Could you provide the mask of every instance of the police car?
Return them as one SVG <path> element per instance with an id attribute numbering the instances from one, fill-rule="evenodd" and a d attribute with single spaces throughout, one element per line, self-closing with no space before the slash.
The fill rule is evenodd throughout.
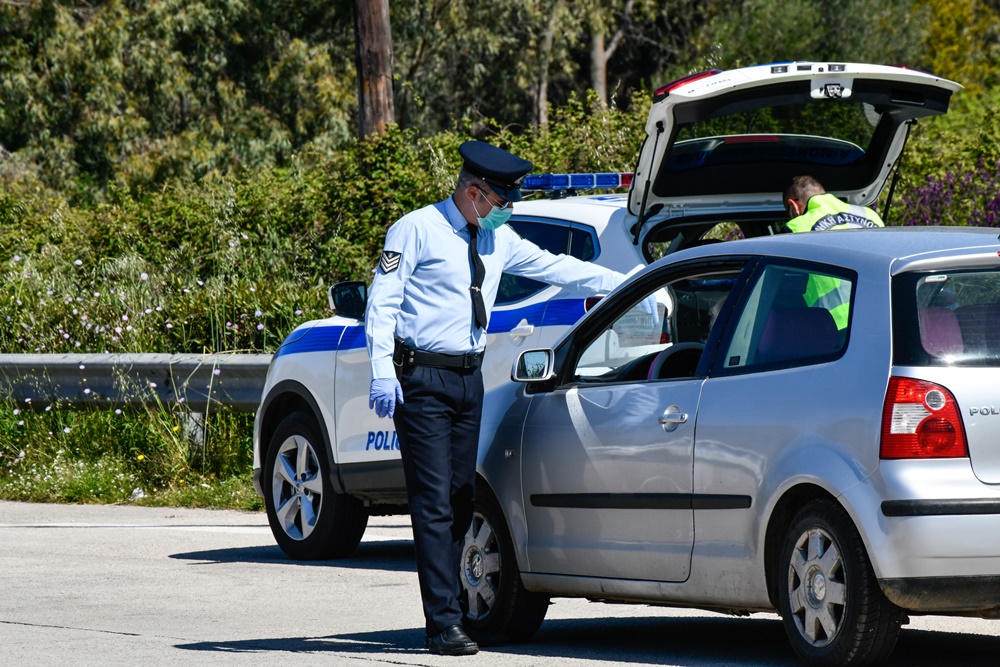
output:
<path id="1" fill-rule="evenodd" d="M 945 112 L 957 84 L 911 69 L 866 64 L 797 62 L 698 73 L 656 90 L 634 174 L 529 175 L 522 187 L 551 195 L 517 203 L 509 223 L 518 233 L 549 251 L 568 254 L 625 273 L 634 273 L 656 259 L 698 245 L 780 233 L 786 220 L 780 193 L 792 177 L 805 172 L 816 177 L 832 192 L 853 204 L 869 205 L 877 199 L 899 160 L 911 124 L 921 118 Z M 254 426 L 254 484 L 265 501 L 271 530 L 284 553 L 295 559 L 321 559 L 348 555 L 362 538 L 369 515 L 406 513 L 406 498 L 398 441 L 391 420 L 378 418 L 368 405 L 370 374 L 364 328 L 365 284 L 356 282 L 335 285 L 329 296 L 336 315 L 301 325 L 289 334 L 274 355 Z M 494 389 L 510 386 L 512 362 L 526 349 L 552 347 L 597 300 L 514 276 L 504 276 L 490 321 L 483 373 L 487 392 L 482 429 L 487 432 L 503 419 L 507 404 Z M 666 303 L 659 343 L 688 343 L 676 338 L 687 319 L 699 313 L 684 303 Z M 602 188 L 628 193 L 579 194 Z"/>

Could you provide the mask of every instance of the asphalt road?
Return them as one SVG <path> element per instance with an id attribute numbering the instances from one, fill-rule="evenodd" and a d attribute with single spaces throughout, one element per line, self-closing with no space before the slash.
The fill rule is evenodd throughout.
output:
<path id="1" fill-rule="evenodd" d="M 407 517 L 374 518 L 355 556 L 346 560 L 305 564 L 287 560 L 274 543 L 263 514 L 118 506 L 67 506 L 0 502 L 0 665 L 147 666 L 340 665 L 362 667 L 377 665 L 573 666 L 580 667 L 624 664 L 696 667 L 796 665 L 777 616 L 763 614 L 741 619 L 703 611 L 590 603 L 582 600 L 555 600 L 539 633 L 529 643 L 483 650 L 477 656 L 458 658 L 431 656 L 423 650 L 423 625 Z M 902 635 L 891 665 L 1000 665 L 1000 620 L 915 618 Z"/>

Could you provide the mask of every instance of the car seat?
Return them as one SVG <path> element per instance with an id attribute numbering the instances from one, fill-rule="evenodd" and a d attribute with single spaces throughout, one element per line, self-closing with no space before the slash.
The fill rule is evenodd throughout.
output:
<path id="1" fill-rule="evenodd" d="M 769 313 L 758 346 L 757 363 L 772 363 L 790 360 L 820 356 L 836 352 L 840 346 L 840 335 L 836 324 L 831 313 L 822 307 L 778 308 Z"/>
<path id="2" fill-rule="evenodd" d="M 962 332 L 956 313 L 943 306 L 918 308 L 919 331 L 922 345 L 927 353 L 935 357 L 941 357 L 949 355 L 960 354 L 964 351 L 964 344 Z"/>
<path id="3" fill-rule="evenodd" d="M 1000 304 L 972 304 L 959 307 L 954 311 L 959 324 L 965 352 L 996 355 L 1000 354 Z"/>

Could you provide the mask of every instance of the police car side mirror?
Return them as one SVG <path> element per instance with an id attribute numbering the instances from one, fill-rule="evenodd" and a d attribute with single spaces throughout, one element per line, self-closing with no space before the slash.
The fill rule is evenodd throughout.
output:
<path id="1" fill-rule="evenodd" d="M 328 301 L 331 309 L 335 314 L 360 320 L 364 319 L 367 302 L 367 284 L 360 281 L 344 281 L 331 286 L 328 292 Z"/>
<path id="2" fill-rule="evenodd" d="M 511 379 L 517 382 L 541 382 L 546 381 L 554 377 L 554 353 L 550 348 L 541 350 L 528 350 L 521 353 L 518 357 L 512 369 Z"/>

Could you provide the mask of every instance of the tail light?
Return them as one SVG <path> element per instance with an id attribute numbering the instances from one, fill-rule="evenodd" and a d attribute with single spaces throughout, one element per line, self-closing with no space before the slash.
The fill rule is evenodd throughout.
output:
<path id="1" fill-rule="evenodd" d="M 953 458 L 968 457 L 968 450 L 964 427 L 955 398 L 945 387 L 926 381 L 901 377 L 891 377 L 889 383 L 884 406 L 882 420 L 880 455 L 881 459 L 930 458 Z"/>
<path id="2" fill-rule="evenodd" d="M 602 295 L 586 297 L 584 301 L 584 308 L 585 312 L 588 312 L 595 306 L 604 298 Z"/>
<path id="3" fill-rule="evenodd" d="M 657 102 L 668 95 L 671 91 L 687 84 L 715 75 L 719 74 L 723 71 L 719 69 L 714 69 L 706 71 L 700 72 L 683 77 L 657 88 L 654 93 L 654 102 Z"/>

